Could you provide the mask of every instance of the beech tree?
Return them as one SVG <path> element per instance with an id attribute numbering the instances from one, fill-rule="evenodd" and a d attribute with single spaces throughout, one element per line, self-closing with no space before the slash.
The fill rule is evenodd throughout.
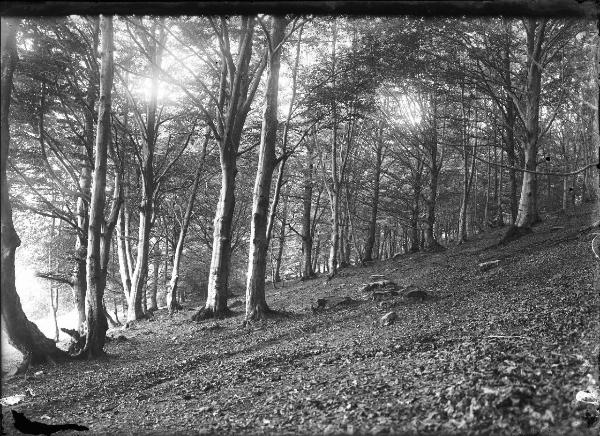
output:
<path id="1" fill-rule="evenodd" d="M 265 298 L 265 282 L 268 242 L 266 237 L 268 218 L 269 197 L 275 160 L 275 153 L 277 134 L 277 117 L 279 74 L 281 51 L 288 22 L 287 18 L 275 16 L 272 20 L 272 28 L 268 38 L 268 66 L 267 85 L 259 151 L 259 159 L 253 196 L 252 217 L 250 240 L 250 253 L 249 258 L 246 291 L 246 320 L 256 320 L 262 318 L 265 312 L 269 311 Z"/>
<path id="2" fill-rule="evenodd" d="M 91 191 L 86 270 L 87 278 L 86 309 L 86 330 L 85 345 L 78 355 L 90 358 L 102 356 L 108 326 L 103 301 L 112 234 L 117 221 L 121 200 L 120 174 L 119 169 L 115 170 L 115 178 L 113 200 L 109 219 L 105 220 L 104 211 L 106 200 L 106 189 L 107 163 L 111 139 L 111 93 L 113 85 L 114 64 L 113 59 L 113 22 L 111 16 L 101 16 L 100 20 L 101 38 L 102 38 L 98 122 L 94 152 L 95 157 Z"/>
<path id="3" fill-rule="evenodd" d="M 53 341 L 42 334 L 35 324 L 28 320 L 23 311 L 20 300 L 15 287 L 15 253 L 20 244 L 20 240 L 14 228 L 12 216 L 12 208 L 9 197 L 9 189 L 6 171 L 10 145 L 10 123 L 9 119 L 11 99 L 13 84 L 13 74 L 18 60 L 16 36 L 20 22 L 14 18 L 1 18 L 1 46 L 0 127 L 0 180 L 1 222 L 1 266 L 2 270 L 0 287 L 2 300 L 2 328 L 8 335 L 9 343 L 24 355 L 24 360 L 17 371 L 24 371 L 30 363 L 34 364 L 50 360 L 58 360 L 63 359 L 67 356 L 62 350 L 58 349 Z"/>

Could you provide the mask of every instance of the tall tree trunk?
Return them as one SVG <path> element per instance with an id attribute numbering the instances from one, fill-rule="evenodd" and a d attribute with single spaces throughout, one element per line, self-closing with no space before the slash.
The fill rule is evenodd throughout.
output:
<path id="1" fill-rule="evenodd" d="M 152 86 L 147 108 L 145 125 L 138 117 L 138 126 L 145 136 L 141 149 L 141 163 L 140 168 L 142 188 L 139 210 L 138 242 L 137 246 L 136 265 L 131 277 L 131 288 L 128 305 L 128 313 L 127 318 L 128 322 L 138 320 L 145 316 L 146 300 L 144 296 L 148 272 L 150 238 L 153 222 L 155 191 L 157 189 L 154 172 L 154 156 L 156 144 L 158 126 L 157 107 L 159 76 L 161 68 L 162 48 L 165 39 L 164 22 L 160 22 L 159 38 L 154 37 L 155 27 L 152 27 L 151 32 L 153 37 L 148 46 L 148 54 L 150 61 Z"/>
<path id="2" fill-rule="evenodd" d="M 128 242 L 126 238 L 127 233 L 125 228 L 127 220 L 125 218 L 126 209 L 125 205 L 120 210 L 117 225 L 117 248 L 119 271 L 124 294 L 126 299 L 129 299 L 131 287 L 131 280 L 127 257 L 127 250 L 126 246 Z M 127 194 L 125 194 L 125 203 L 127 202 Z"/>
<path id="3" fill-rule="evenodd" d="M 303 264 L 302 279 L 308 279 L 314 276 L 314 270 L 312 256 L 313 242 L 311 220 L 311 213 L 313 190 L 313 171 L 314 167 L 313 160 L 313 147 L 307 140 L 306 144 L 307 154 L 307 161 L 304 173 L 303 200 L 302 236 L 302 244 Z"/>
<path id="4" fill-rule="evenodd" d="M 201 319 L 209 317 L 221 317 L 227 313 L 228 282 L 231 256 L 231 235 L 235 202 L 235 180 L 237 173 L 236 160 L 242 131 L 252 98 L 254 94 L 248 92 L 249 87 L 248 76 L 255 22 L 255 17 L 243 17 L 241 31 L 237 66 L 235 72 L 230 72 L 234 77 L 228 92 L 229 96 L 226 119 L 222 120 L 224 126 L 220 135 L 219 146 L 221 170 L 221 188 L 214 221 L 214 225 L 211 263 L 209 271 L 207 299 L 204 308 L 195 315 L 193 319 Z M 221 88 L 225 95 L 225 84 Z M 254 74 L 260 74 L 260 70 Z"/>
<path id="5" fill-rule="evenodd" d="M 316 243 L 314 248 L 313 261 L 313 262 L 312 268 L 315 273 L 319 268 L 319 266 L 320 248 L 321 248 L 319 235 L 317 233 L 317 238 Z"/>
<path id="6" fill-rule="evenodd" d="M 288 197 L 286 194 L 284 201 L 281 222 L 279 238 L 279 245 L 276 256 L 275 263 L 274 278 L 274 282 L 281 282 L 281 268 L 283 256 L 283 252 L 285 247 L 286 234 L 287 218 Z"/>
<path id="7" fill-rule="evenodd" d="M 100 23 L 102 39 L 102 51 L 100 85 L 100 94 L 98 112 L 98 123 L 95 148 L 95 160 L 89 218 L 87 263 L 86 268 L 87 283 L 86 304 L 86 343 L 80 355 L 90 357 L 96 357 L 102 354 L 105 341 L 105 335 L 108 327 L 104 309 L 103 300 L 106 281 L 106 269 L 102 267 L 108 262 L 108 253 L 110 246 L 110 236 L 106 234 L 106 223 L 104 217 L 104 209 L 106 201 L 106 184 L 107 160 L 110 137 L 111 93 L 113 82 L 113 25 L 111 16 L 101 16 Z"/>
<path id="8" fill-rule="evenodd" d="M 153 249 L 152 264 L 152 284 L 150 288 L 149 297 L 149 302 L 148 311 L 155 311 L 158 309 L 157 300 L 158 287 L 159 275 L 159 267 L 160 253 L 158 241 L 155 241 Z"/>
<path id="9" fill-rule="evenodd" d="M 337 273 L 338 261 L 339 235 L 339 190 L 338 167 L 338 150 L 337 131 L 338 127 L 337 112 L 337 105 L 335 99 L 331 103 L 332 108 L 333 126 L 333 131 L 331 147 L 331 164 L 332 184 L 328 191 L 330 197 L 331 223 L 330 249 L 329 262 L 329 276 L 332 277 Z M 333 26 L 332 57 L 332 88 L 335 89 L 336 55 L 337 31 L 337 21 L 334 21 Z"/>
<path id="10" fill-rule="evenodd" d="M 539 114 L 542 68 L 542 48 L 547 20 L 543 20 L 539 23 L 535 18 L 529 18 L 527 29 L 527 81 L 526 85 L 525 120 L 526 135 L 525 150 L 525 170 L 535 171 L 537 166 L 537 157 L 539 130 Z M 517 218 L 514 225 L 518 228 L 528 228 L 540 221 L 537 205 L 537 179 L 535 173 L 525 172 L 523 178 Z"/>
<path id="11" fill-rule="evenodd" d="M 177 294 L 180 264 L 183 252 L 184 242 L 190 223 L 194 204 L 204 167 L 206 156 L 208 143 L 210 139 L 210 131 L 207 129 L 202 147 L 201 161 L 197 168 L 184 215 L 178 237 L 177 243 L 173 257 L 173 264 L 171 276 L 167 293 L 167 306 L 170 313 L 181 309 L 181 304 L 177 300 Z M 165 276 L 166 274 L 166 262 L 165 264 Z M 166 245 L 168 251 L 168 242 Z"/>
<path id="12" fill-rule="evenodd" d="M 364 250 L 364 254 L 363 261 L 367 262 L 372 260 L 372 254 L 375 241 L 375 236 L 377 224 L 378 204 L 379 203 L 380 187 L 381 169 L 383 157 L 383 147 L 384 143 L 383 138 L 383 123 L 380 121 L 378 125 L 375 152 L 375 165 L 373 183 L 373 194 L 371 208 L 371 215 L 368 228 L 367 239 Z"/>
<path id="13" fill-rule="evenodd" d="M 0 234 L 1 246 L 1 272 L 0 278 L 1 306 L 1 322 L 3 331 L 7 333 L 9 343 L 24 355 L 24 360 L 18 371 L 25 370 L 30 363 L 35 364 L 50 360 L 57 360 L 66 358 L 66 353 L 56 347 L 55 342 L 44 336 L 34 323 L 28 320 L 23 311 L 21 303 L 15 287 L 15 253 L 21 242 L 14 228 L 12 217 L 12 208 L 10 202 L 8 181 L 6 172 L 10 141 L 10 132 L 9 119 L 11 96 L 13 84 L 13 73 L 18 59 L 16 41 L 16 35 L 19 24 L 18 19 L 2 17 L 1 22 L 1 73 L 0 96 L 0 192 L 1 230 Z"/>
<path id="14" fill-rule="evenodd" d="M 436 211 L 438 188 L 438 179 L 441 168 L 441 164 L 438 160 L 438 145 L 437 122 L 437 103 L 434 96 L 433 101 L 433 105 L 431 141 L 428 148 L 430 165 L 429 196 L 427 203 L 427 217 L 423 245 L 425 250 L 433 251 L 442 248 L 436 239 L 434 231 L 435 229 Z"/>
<path id="15" fill-rule="evenodd" d="M 55 331 L 54 339 L 57 343 L 59 339 L 59 329 L 57 320 L 58 302 L 58 288 L 55 288 L 52 282 L 50 280 L 49 285 L 49 292 L 51 307 L 50 306 Z M 54 241 L 56 225 L 56 218 L 52 217 L 51 223 L 50 240 L 50 245 L 48 251 L 48 271 L 52 272 L 54 268 L 54 256 L 55 254 L 53 249 L 55 241 Z M 53 204 L 55 199 L 53 194 Z M 59 237 L 60 235 L 60 225 L 59 227 Z"/>
<path id="16" fill-rule="evenodd" d="M 512 34 L 509 21 L 505 21 L 505 42 L 503 54 L 503 73 L 504 79 L 506 108 L 505 127 L 506 151 L 508 163 L 510 167 L 509 171 L 510 189 L 510 202 L 511 224 L 514 224 L 517 216 L 518 206 L 517 190 L 518 186 L 516 171 L 514 168 L 516 165 L 516 147 L 515 138 L 516 112 L 515 103 L 510 95 L 513 91 L 511 76 L 511 60 L 510 62 Z"/>
<path id="17" fill-rule="evenodd" d="M 590 77 L 590 101 L 593 108 L 592 113 L 592 130 L 589 151 L 590 161 L 596 162 L 600 162 L 600 155 L 599 106 L 599 98 L 600 62 L 600 21 L 596 24 L 599 26 L 598 33 L 595 37 L 595 43 L 591 45 L 590 62 L 591 60 Z M 588 202 L 596 202 L 600 201 L 600 168 L 590 168 L 585 179 L 587 183 Z"/>
<path id="18" fill-rule="evenodd" d="M 253 202 L 246 293 L 246 320 L 256 320 L 262 318 L 263 314 L 269 310 L 265 298 L 265 280 L 268 248 L 267 231 L 270 192 L 275 160 L 275 152 L 277 136 L 277 124 L 278 91 L 281 49 L 280 45 L 284 39 L 287 20 L 283 17 L 275 16 L 272 20 L 268 61 L 268 71 L 263 118 L 259 151 L 259 160 L 253 194 Z"/>

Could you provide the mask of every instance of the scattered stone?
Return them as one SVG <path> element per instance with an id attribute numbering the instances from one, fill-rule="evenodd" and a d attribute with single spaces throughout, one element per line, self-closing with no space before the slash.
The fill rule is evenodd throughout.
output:
<path id="1" fill-rule="evenodd" d="M 499 265 L 501 261 L 499 260 L 492 260 L 494 261 L 482 262 L 484 263 L 479 263 L 478 266 L 481 272 L 484 272 L 489 270 Z"/>
<path id="2" fill-rule="evenodd" d="M 390 290 L 388 291 L 375 291 L 371 294 L 370 299 L 373 301 L 379 301 L 392 297 L 398 296 L 400 294 L 396 291 L 394 290 Z"/>
<path id="3" fill-rule="evenodd" d="M 370 279 L 376 281 L 385 280 L 386 278 L 386 276 L 381 274 L 374 274 L 370 276 Z"/>
<path id="4" fill-rule="evenodd" d="M 315 312 L 330 309 L 337 306 L 341 306 L 351 304 L 355 302 L 351 297 L 347 296 L 343 297 L 333 296 L 327 296 L 316 300 L 316 304 L 311 306 L 312 311 Z"/>
<path id="5" fill-rule="evenodd" d="M 387 326 L 393 324 L 398 318 L 398 316 L 396 312 L 392 311 L 384 315 L 380 318 L 380 324 L 383 326 Z"/>
<path id="6" fill-rule="evenodd" d="M 395 282 L 388 280 L 382 280 L 363 285 L 360 292 L 366 293 L 371 292 L 376 290 L 395 291 L 399 288 L 398 287 Z"/>
<path id="7" fill-rule="evenodd" d="M 4 406 L 12 406 L 20 403 L 25 399 L 26 395 L 22 394 L 18 394 L 12 396 L 1 398 L 0 403 Z"/>
<path id="8" fill-rule="evenodd" d="M 404 293 L 404 297 L 410 299 L 414 300 L 418 300 L 422 302 L 429 298 L 430 296 L 427 292 L 416 287 L 412 287 L 411 289 Z"/>

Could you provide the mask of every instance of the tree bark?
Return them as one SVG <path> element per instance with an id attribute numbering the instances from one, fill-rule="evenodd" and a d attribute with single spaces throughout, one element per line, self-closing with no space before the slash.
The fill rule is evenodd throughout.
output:
<path id="1" fill-rule="evenodd" d="M 381 169 L 383 158 L 383 122 L 380 121 L 378 126 L 375 150 L 375 166 L 373 182 L 373 193 L 371 209 L 371 213 L 366 244 L 365 243 L 363 262 L 372 261 L 372 254 L 375 241 L 375 236 L 377 224 L 378 205 L 379 201 L 380 189 Z"/>
<path id="2" fill-rule="evenodd" d="M 273 17 L 269 51 L 267 80 L 260 146 L 258 167 L 253 194 L 253 210 L 252 214 L 246 295 L 246 320 L 258 320 L 269 310 L 265 299 L 265 281 L 267 258 L 268 242 L 266 234 L 269 208 L 269 197 L 275 160 L 275 152 L 277 136 L 277 119 L 278 93 L 281 47 L 279 47 L 283 40 L 287 23 L 285 17 Z"/>
<path id="3" fill-rule="evenodd" d="M 153 279 L 149 294 L 149 305 L 147 309 L 149 311 L 155 311 L 158 309 L 157 300 L 158 287 L 159 275 L 159 268 L 160 252 L 159 248 L 158 241 L 155 241 L 153 249 L 152 264 L 152 279 Z"/>
<path id="4" fill-rule="evenodd" d="M 505 42 L 503 54 L 503 73 L 504 79 L 506 108 L 505 127 L 506 153 L 509 166 L 510 194 L 510 202 L 511 224 L 514 224 L 517 216 L 518 206 L 517 190 L 518 186 L 516 170 L 514 169 L 516 163 L 515 126 L 517 117 L 515 103 L 510 95 L 513 91 L 511 75 L 511 63 L 510 59 L 512 34 L 509 21 L 505 21 Z"/>
<path id="5" fill-rule="evenodd" d="M 98 112 L 98 123 L 95 148 L 95 161 L 92 185 L 92 195 L 90 205 L 86 272 L 87 278 L 86 311 L 86 343 L 80 355 L 92 358 L 102 355 L 108 327 L 104 309 L 103 300 L 106 281 L 106 267 L 110 245 L 110 237 L 107 233 L 104 211 L 106 200 L 106 186 L 107 160 L 110 137 L 111 91 L 113 83 L 114 66 L 113 61 L 113 25 L 111 16 L 101 16 L 102 51 L 100 85 L 100 94 Z"/>
<path id="6" fill-rule="evenodd" d="M 47 361 L 60 360 L 67 357 L 66 353 L 56 347 L 55 342 L 44 336 L 35 324 L 28 320 L 23 311 L 21 303 L 15 287 L 15 253 L 21 242 L 14 228 L 12 217 L 12 209 L 9 197 L 8 181 L 6 172 L 10 141 L 9 115 L 13 82 L 13 73 L 18 59 L 16 41 L 16 35 L 19 24 L 18 19 L 2 17 L 1 22 L 1 72 L 0 95 L 0 213 L 1 267 L 0 283 L 1 301 L 1 322 L 3 331 L 7 333 L 9 343 L 24 355 L 24 361 L 18 371 L 24 370 L 30 363 L 35 364 Z"/>
<path id="7" fill-rule="evenodd" d="M 306 141 L 307 159 L 306 167 L 304 173 L 303 200 L 302 236 L 302 243 L 303 265 L 302 278 L 303 280 L 311 278 L 315 275 L 314 271 L 312 255 L 313 243 L 311 220 L 311 214 L 313 190 L 313 172 L 314 168 L 313 159 L 313 145 Z"/>
<path id="8" fill-rule="evenodd" d="M 433 109 L 431 131 L 431 137 L 428 149 L 429 153 L 430 168 L 429 195 L 427 202 L 427 217 L 423 245 L 425 250 L 432 251 L 442 248 L 436 239 L 434 231 L 435 229 L 436 211 L 438 188 L 438 180 L 442 162 L 438 162 L 438 145 L 437 122 L 437 103 L 434 95 L 432 103 Z"/>
<path id="9" fill-rule="evenodd" d="M 227 114 L 223 122 L 223 127 L 220 137 L 219 144 L 221 171 L 221 188 L 214 221 L 214 225 L 211 264 L 209 271 L 207 299 L 204 308 L 194 316 L 194 320 L 210 317 L 221 317 L 227 314 L 228 281 L 231 257 L 231 235 L 235 202 L 235 180 L 237 173 L 237 166 L 236 161 L 242 131 L 253 95 L 254 90 L 249 95 L 249 64 L 252 52 L 252 44 L 255 22 L 255 17 L 243 17 L 242 22 L 237 66 L 235 72 L 230 72 L 233 76 L 233 81 L 228 92 L 229 96 Z M 261 73 L 260 66 L 255 75 Z M 225 95 L 225 84 L 221 87 Z"/>
<path id="10" fill-rule="evenodd" d="M 204 164 L 206 156 L 208 143 L 210 138 L 210 131 L 207 129 L 202 147 L 201 161 L 198 166 L 194 178 L 179 234 L 173 257 L 173 265 L 167 295 L 167 306 L 170 314 L 181 309 L 181 305 L 177 298 L 177 293 L 179 277 L 179 272 L 185 238 L 188 230 L 195 200 L 204 168 Z"/>
<path id="11" fill-rule="evenodd" d="M 537 167 L 537 157 L 539 130 L 539 108 L 541 88 L 542 67 L 541 65 L 543 52 L 542 48 L 547 20 L 542 20 L 539 24 L 536 19 L 530 18 L 526 29 L 527 35 L 527 74 L 525 112 L 526 141 L 525 146 L 525 169 L 535 171 Z M 535 173 L 524 172 L 521 193 L 515 227 L 520 228 L 528 228 L 540 221 L 537 205 L 537 179 Z"/>
<path id="12" fill-rule="evenodd" d="M 85 297 L 87 289 L 86 278 L 87 233 L 89 222 L 89 198 L 91 194 L 91 183 L 92 171 L 91 160 L 94 144 L 94 110 L 97 97 L 97 82 L 99 78 L 91 71 L 86 94 L 86 105 L 84 113 L 84 143 L 81 147 L 81 170 L 79 174 L 79 190 L 82 195 L 78 197 L 76 211 L 78 228 L 75 247 L 75 263 L 72 273 L 72 291 L 78 315 L 77 329 L 82 335 L 85 322 Z M 91 50 L 95 53 L 97 51 L 99 42 L 99 19 L 95 18 Z"/>
<path id="13" fill-rule="evenodd" d="M 285 248 L 287 217 L 288 199 L 287 194 L 284 200 L 282 214 L 280 230 L 278 240 L 279 244 L 277 252 L 275 261 L 274 278 L 274 282 L 278 282 L 282 281 L 281 274 L 281 268 L 284 248 Z"/>
<path id="14" fill-rule="evenodd" d="M 157 187 L 154 172 L 154 157 L 156 144 L 158 125 L 157 111 L 158 85 L 162 55 L 162 50 L 165 38 L 164 24 L 161 20 L 158 39 L 152 38 L 148 45 L 148 54 L 150 61 L 152 86 L 146 113 L 146 121 L 145 126 L 139 118 L 138 122 L 140 130 L 144 132 L 144 141 L 141 148 L 141 163 L 140 168 L 142 183 L 142 190 L 139 211 L 138 242 L 135 268 L 131 276 L 131 287 L 128 304 L 128 313 L 127 318 L 128 322 L 138 320 L 145 316 L 145 300 L 144 295 L 148 272 L 150 236 L 153 224 L 153 215 L 155 208 L 155 191 Z M 155 30 L 153 26 L 150 33 L 154 34 Z"/>

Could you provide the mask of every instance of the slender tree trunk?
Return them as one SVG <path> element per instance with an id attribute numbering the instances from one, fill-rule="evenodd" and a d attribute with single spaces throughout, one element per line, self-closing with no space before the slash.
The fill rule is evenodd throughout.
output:
<path id="1" fill-rule="evenodd" d="M 189 197 L 178 238 L 173 257 L 173 265 L 171 277 L 167 294 L 167 306 L 170 313 L 181 309 L 180 302 L 177 301 L 177 293 L 179 277 L 179 272 L 185 238 L 188 230 L 195 200 L 204 166 L 207 150 L 208 143 L 210 139 L 210 132 L 207 130 L 205 134 L 202 151 L 201 161 L 195 174 Z M 166 263 L 165 265 L 165 276 L 166 274 Z M 168 244 L 166 244 L 167 249 L 168 251 Z"/>
<path id="2" fill-rule="evenodd" d="M 379 201 L 380 187 L 381 169 L 383 157 L 383 124 L 381 121 L 378 127 L 377 144 L 376 142 L 375 155 L 376 159 L 375 164 L 373 184 L 373 193 L 371 209 L 371 215 L 369 223 L 368 234 L 364 252 L 364 261 L 372 261 L 372 254 L 375 241 L 375 236 L 377 224 L 378 205 Z"/>
<path id="3" fill-rule="evenodd" d="M 320 238 L 318 233 L 317 235 L 316 243 L 315 245 L 313 259 L 313 263 L 312 267 L 313 271 L 317 271 L 319 269 L 318 273 L 319 271 L 320 273 L 319 262 L 320 252 L 321 247 L 321 243 Z"/>
<path id="4" fill-rule="evenodd" d="M 149 294 L 149 304 L 148 311 L 155 311 L 158 309 L 157 300 L 158 287 L 159 275 L 159 268 L 160 252 L 158 242 L 157 240 L 154 245 L 152 260 L 152 277 L 153 279 Z"/>
<path id="5" fill-rule="evenodd" d="M 333 126 L 333 131 L 331 147 L 331 163 L 332 185 L 328 191 L 330 195 L 331 227 L 329 265 L 329 276 L 332 277 L 337 273 L 338 263 L 339 233 L 339 190 L 337 146 L 338 146 L 337 135 L 338 124 L 337 115 L 337 105 L 335 99 L 331 104 L 332 108 Z M 334 20 L 333 29 L 332 56 L 332 78 L 333 83 L 332 87 L 335 88 L 336 54 L 337 32 L 337 22 Z"/>
<path id="6" fill-rule="evenodd" d="M 126 299 L 129 299 L 131 287 L 131 280 L 127 257 L 127 250 L 126 245 L 129 243 L 126 239 L 127 232 L 125 228 L 127 220 L 125 218 L 126 209 L 124 204 L 119 213 L 119 216 L 117 224 L 117 249 L 119 269 L 124 294 Z M 125 194 L 125 202 L 127 202 L 127 198 Z"/>
<path id="7" fill-rule="evenodd" d="M 467 126 L 468 120 L 468 114 L 465 114 L 464 95 L 464 85 L 461 91 L 461 93 L 463 124 L 463 159 L 464 163 L 463 180 L 463 190 L 459 218 L 457 241 L 458 245 L 464 243 L 467 239 L 467 212 L 469 196 L 475 165 L 475 157 L 477 145 L 477 136 L 475 139 L 475 145 L 472 151 L 471 164 L 469 170 L 469 149 L 470 137 Z M 477 125 L 477 111 L 475 111 L 475 125 Z"/>
<path id="8" fill-rule="evenodd" d="M 279 244 L 275 261 L 274 280 L 276 282 L 282 281 L 281 274 L 281 268 L 286 237 L 287 216 L 288 206 L 288 197 L 286 194 L 284 201 L 282 213 L 280 231 L 278 239 L 279 240 Z"/>
<path id="9" fill-rule="evenodd" d="M 314 276 L 314 272 L 312 256 L 313 242 L 311 220 L 311 213 L 313 190 L 313 148 L 307 141 L 306 145 L 307 151 L 307 161 L 304 178 L 303 197 L 302 241 L 303 267 L 302 279 L 308 279 Z"/>
<path id="10" fill-rule="evenodd" d="M 435 229 L 437 197 L 438 193 L 438 179 L 441 168 L 441 164 L 438 160 L 438 145 L 437 122 L 437 103 L 434 96 L 433 106 L 432 123 L 432 131 L 431 142 L 428 148 L 429 152 L 430 167 L 429 196 L 427 203 L 427 218 L 424 236 L 423 246 L 425 250 L 432 251 L 442 248 L 436 239 L 434 231 Z"/>
<path id="11" fill-rule="evenodd" d="M 277 124 L 278 90 L 281 50 L 278 46 L 283 42 L 287 20 L 283 17 L 273 17 L 269 51 L 267 83 L 259 152 L 259 160 L 253 195 L 253 210 L 252 215 L 246 293 L 246 320 L 256 320 L 262 318 L 264 313 L 269 311 L 265 296 L 265 281 L 268 245 L 267 234 L 267 227 L 269 207 L 269 198 L 275 159 L 275 151 L 277 136 Z M 285 231 L 285 224 L 282 223 L 282 230 Z"/>
<path id="12" fill-rule="evenodd" d="M 148 46 L 148 54 L 150 61 L 152 88 L 147 107 L 145 124 L 139 119 L 138 126 L 145 136 L 141 149 L 141 163 L 140 168 L 142 189 L 139 210 L 138 243 L 135 268 L 131 276 L 131 288 L 128 305 L 128 313 L 127 318 L 128 322 L 138 320 L 145 316 L 146 300 L 145 296 L 148 273 L 150 236 L 153 224 L 153 215 L 155 208 L 154 200 L 157 187 L 154 174 L 154 156 L 156 144 L 158 124 L 157 113 L 158 86 L 159 82 L 160 66 L 162 58 L 162 47 L 165 37 L 164 22 L 161 22 L 158 39 L 152 39 Z M 151 30 L 153 38 L 155 30 L 153 26 Z"/>
<path id="13" fill-rule="evenodd" d="M 55 334 L 54 339 L 57 343 L 59 339 L 59 331 L 57 319 L 58 303 L 58 288 L 54 287 L 52 282 L 50 280 L 49 285 L 49 292 L 51 307 L 51 314 L 53 321 L 55 329 Z M 56 218 L 52 217 L 51 221 L 50 240 L 50 246 L 48 250 L 48 271 L 52 272 L 54 264 L 54 250 L 56 222 Z M 53 195 L 53 204 L 55 200 L 55 195 Z M 60 234 L 60 226 L 59 228 L 59 236 Z"/>
<path id="14" fill-rule="evenodd" d="M 102 354 L 105 341 L 105 335 L 108 327 L 103 303 L 104 291 L 106 283 L 106 270 L 103 266 L 103 259 L 107 264 L 110 239 L 102 241 L 107 235 L 103 233 L 106 226 L 104 215 L 108 148 L 110 137 L 111 91 L 113 83 L 113 25 L 111 16 L 101 16 L 100 22 L 102 38 L 102 52 L 98 117 L 98 124 L 95 148 L 95 160 L 89 218 L 87 266 L 86 267 L 87 283 L 86 306 L 86 344 L 80 355 L 90 357 L 96 357 Z"/>

